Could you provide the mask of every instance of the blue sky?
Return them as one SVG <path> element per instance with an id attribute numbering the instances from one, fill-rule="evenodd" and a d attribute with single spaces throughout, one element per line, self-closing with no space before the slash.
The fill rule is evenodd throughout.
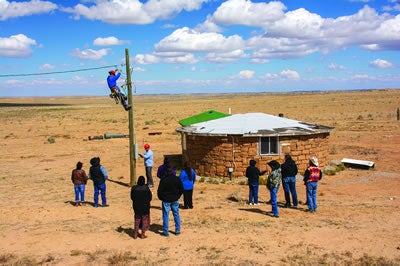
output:
<path id="1" fill-rule="evenodd" d="M 284 1 L 208 0 L 112 0 L 12 1 L 0 0 L 0 97 L 92 95 L 109 95 L 106 80 L 108 70 L 116 67 L 123 70 L 123 75 L 118 84 L 123 84 L 126 76 L 125 49 L 129 50 L 132 80 L 136 94 L 195 93 L 235 93 L 400 88 L 400 0 L 288 0 Z"/>

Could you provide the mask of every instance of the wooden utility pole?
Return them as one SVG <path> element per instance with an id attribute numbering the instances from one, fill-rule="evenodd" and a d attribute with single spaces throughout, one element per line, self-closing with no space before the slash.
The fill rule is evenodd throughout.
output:
<path id="1" fill-rule="evenodd" d="M 125 49 L 126 63 L 127 82 L 128 94 L 128 104 L 132 107 L 129 111 L 129 130 L 130 164 L 130 185 L 131 187 L 136 184 L 136 170 L 137 150 L 135 137 L 134 118 L 134 107 L 132 91 L 131 75 L 129 57 L 129 51 L 127 48 Z"/>

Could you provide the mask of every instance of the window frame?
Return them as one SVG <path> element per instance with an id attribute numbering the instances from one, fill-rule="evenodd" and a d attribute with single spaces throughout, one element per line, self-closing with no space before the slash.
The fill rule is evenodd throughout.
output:
<path id="1" fill-rule="evenodd" d="M 259 154 L 262 155 L 278 155 L 280 154 L 279 137 L 277 136 L 270 136 L 266 137 L 259 137 Z M 266 154 L 264 148 L 266 143 L 268 145 L 267 150 Z M 270 144 L 274 144 L 275 147 L 271 147 L 272 145 Z M 271 149 L 273 149 L 275 150 L 271 152 Z M 263 141 L 263 139 L 265 140 L 267 141 Z"/>

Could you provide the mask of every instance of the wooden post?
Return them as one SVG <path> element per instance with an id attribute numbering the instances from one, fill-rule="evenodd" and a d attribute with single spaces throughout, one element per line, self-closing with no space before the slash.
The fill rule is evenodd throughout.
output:
<path id="1" fill-rule="evenodd" d="M 129 51 L 127 48 L 125 49 L 126 63 L 127 82 L 128 94 L 128 104 L 131 105 L 131 109 L 129 111 L 129 135 L 130 159 L 129 157 L 130 163 L 130 185 L 131 187 L 136 184 L 136 142 L 135 138 L 134 119 L 134 107 L 132 91 L 131 75 L 130 68 L 129 55 Z"/>
<path id="2" fill-rule="evenodd" d="M 400 121 L 400 108 L 397 108 L 397 120 Z"/>

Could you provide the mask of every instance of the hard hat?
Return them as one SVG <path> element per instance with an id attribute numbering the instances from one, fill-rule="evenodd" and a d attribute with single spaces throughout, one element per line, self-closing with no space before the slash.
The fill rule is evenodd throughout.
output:
<path id="1" fill-rule="evenodd" d="M 112 75 L 115 75 L 115 70 L 110 70 L 108 73 Z"/>
<path id="2" fill-rule="evenodd" d="M 147 149 L 145 150 L 150 149 L 150 145 L 147 143 L 145 144 L 144 145 L 144 149 Z"/>

